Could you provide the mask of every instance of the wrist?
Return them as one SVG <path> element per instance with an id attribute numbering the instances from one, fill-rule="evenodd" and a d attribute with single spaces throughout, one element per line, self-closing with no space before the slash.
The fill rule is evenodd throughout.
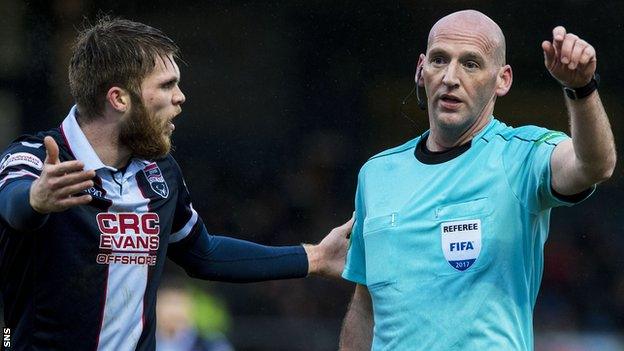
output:
<path id="1" fill-rule="evenodd" d="M 303 243 L 303 247 L 306 253 L 308 261 L 308 274 L 318 274 L 320 269 L 320 264 L 321 260 L 318 245 L 304 244 Z"/>
<path id="2" fill-rule="evenodd" d="M 598 89 L 600 78 L 598 74 L 594 74 L 590 81 L 586 85 L 579 87 L 573 87 L 563 86 L 564 93 L 569 99 L 574 100 L 579 100 L 584 98 L 590 95 Z"/>
<path id="3" fill-rule="evenodd" d="M 31 183 L 28 196 L 29 202 L 29 204 L 33 211 L 43 215 L 43 214 L 47 214 L 44 210 L 40 208 L 36 205 L 36 201 L 33 194 L 33 189 L 36 185 L 37 180 L 36 180 Z"/>

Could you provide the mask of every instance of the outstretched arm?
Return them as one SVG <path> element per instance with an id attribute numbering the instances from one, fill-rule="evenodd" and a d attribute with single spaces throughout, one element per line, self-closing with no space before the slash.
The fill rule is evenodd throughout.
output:
<path id="1" fill-rule="evenodd" d="M 567 110 L 570 119 L 572 140 L 564 141 L 557 145 L 551 157 L 552 179 L 552 187 L 558 193 L 564 195 L 571 195 L 579 193 L 595 184 L 608 179 L 612 174 L 615 167 L 616 159 L 614 139 L 608 118 L 597 91 L 593 91 L 590 95 L 574 100 L 565 96 Z M 595 74 L 597 61 L 595 49 L 585 41 L 573 34 L 567 33 L 564 27 L 559 26 L 553 29 L 553 40 L 542 42 L 546 67 L 554 78 L 565 87 L 572 88 L 580 88 L 590 83 Z"/>
<path id="2" fill-rule="evenodd" d="M 266 246 L 247 241 L 221 236 L 214 236 L 209 234 L 201 222 L 197 223 L 198 228 L 182 241 L 170 244 L 168 254 L 169 258 L 184 268 L 190 276 L 202 279 L 242 283 L 281 279 L 300 278 L 312 274 L 337 277 L 343 269 L 347 242 L 346 236 L 351 232 L 352 219 L 341 226 L 333 229 L 318 245 L 292 246 Z"/>

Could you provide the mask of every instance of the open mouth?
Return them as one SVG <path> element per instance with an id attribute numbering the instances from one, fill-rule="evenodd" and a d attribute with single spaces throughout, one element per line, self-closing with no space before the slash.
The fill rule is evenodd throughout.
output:
<path id="1" fill-rule="evenodd" d="M 463 101 L 458 98 L 452 95 L 446 94 L 442 94 L 439 99 L 441 107 L 444 109 L 451 110 L 457 110 L 462 102 Z"/>
<path id="2" fill-rule="evenodd" d="M 462 102 L 460 99 L 452 95 L 444 94 L 440 97 L 440 101 L 441 100 L 448 103 L 458 103 Z"/>

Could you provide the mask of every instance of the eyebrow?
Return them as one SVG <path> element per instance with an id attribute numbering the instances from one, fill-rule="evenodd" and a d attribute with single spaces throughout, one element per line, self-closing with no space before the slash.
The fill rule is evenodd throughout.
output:
<path id="1" fill-rule="evenodd" d="M 462 58 L 465 59 L 477 61 L 481 62 L 484 58 L 483 57 L 480 53 L 471 51 L 461 55 Z"/>
<path id="2" fill-rule="evenodd" d="M 164 86 L 172 84 L 176 84 L 180 82 L 180 79 L 177 77 L 173 77 L 161 82 L 161 86 Z"/>
<path id="3" fill-rule="evenodd" d="M 461 53 L 460 58 L 464 60 L 468 59 L 469 60 L 473 60 L 481 62 L 485 59 L 484 58 L 482 54 L 478 52 L 474 51 L 468 51 L 468 52 Z M 443 55 L 448 55 L 447 51 L 441 48 L 435 48 L 430 51 L 429 50 L 428 56 Z"/>

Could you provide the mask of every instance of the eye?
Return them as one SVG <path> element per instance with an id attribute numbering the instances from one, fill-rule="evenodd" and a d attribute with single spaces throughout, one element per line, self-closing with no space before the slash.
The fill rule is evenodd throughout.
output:
<path id="1" fill-rule="evenodd" d="M 178 83 L 174 80 L 170 80 L 172 81 L 168 81 L 162 84 L 161 87 L 164 89 L 171 89 Z"/>
<path id="2" fill-rule="evenodd" d="M 479 64 L 476 62 L 471 60 L 464 62 L 464 66 L 469 69 L 477 69 L 479 68 Z"/>
<path id="3" fill-rule="evenodd" d="M 441 65 L 445 63 L 446 62 L 444 58 L 441 56 L 434 56 L 436 57 L 431 57 L 433 58 L 429 61 L 433 64 L 436 65 Z"/>

